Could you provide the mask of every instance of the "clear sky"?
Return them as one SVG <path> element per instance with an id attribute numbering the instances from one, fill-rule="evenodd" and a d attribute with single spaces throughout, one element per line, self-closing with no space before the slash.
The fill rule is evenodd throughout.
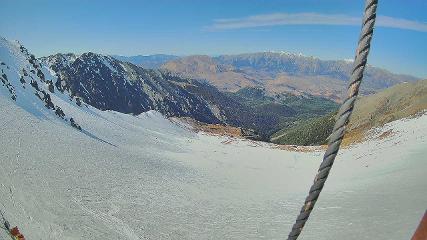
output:
<path id="1" fill-rule="evenodd" d="M 136 1 L 120 0 L 50 0 L 0 0 L 0 35 L 7 38 L 20 40 L 29 50 L 38 56 L 43 56 L 59 52 L 69 52 L 80 53 L 89 51 L 107 54 L 132 55 L 161 53 L 181 55 L 202 54 L 214 55 L 266 51 L 285 51 L 315 56 L 324 59 L 352 59 L 359 32 L 361 14 L 364 4 L 364 0 L 167 0 Z M 378 26 L 375 32 L 369 63 L 399 73 L 405 73 L 427 78 L 427 0 L 380 0 L 378 11 Z"/>

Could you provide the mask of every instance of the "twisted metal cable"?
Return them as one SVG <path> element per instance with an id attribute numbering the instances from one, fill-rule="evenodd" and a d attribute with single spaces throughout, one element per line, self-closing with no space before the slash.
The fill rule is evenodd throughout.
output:
<path id="1" fill-rule="evenodd" d="M 363 73 L 366 65 L 375 23 L 378 0 L 366 0 L 362 26 L 352 72 L 347 93 L 347 97 L 341 106 L 337 116 L 338 116 L 332 132 L 329 138 L 327 151 L 325 153 L 317 174 L 311 187 L 309 193 L 292 229 L 288 236 L 288 240 L 296 240 L 300 234 L 309 217 L 312 210 L 321 192 L 326 181 L 340 147 L 344 135 L 345 129 L 349 121 L 359 89 L 363 77 Z"/>

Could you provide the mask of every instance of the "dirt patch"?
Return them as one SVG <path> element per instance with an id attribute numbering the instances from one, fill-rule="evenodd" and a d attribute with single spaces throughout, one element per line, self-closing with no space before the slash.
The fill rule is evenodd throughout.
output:
<path id="1" fill-rule="evenodd" d="M 393 136 L 396 133 L 391 129 L 388 130 L 382 133 L 378 136 L 377 135 L 377 139 L 382 140 L 389 137 Z"/>
<path id="2" fill-rule="evenodd" d="M 191 118 L 185 117 L 182 117 L 178 118 L 170 118 L 171 121 L 185 124 L 187 127 L 196 132 L 203 132 L 208 134 L 233 137 L 239 138 L 243 138 L 245 137 L 241 128 L 229 126 L 228 125 L 216 124 L 209 124 L 201 122 L 198 121 Z"/>

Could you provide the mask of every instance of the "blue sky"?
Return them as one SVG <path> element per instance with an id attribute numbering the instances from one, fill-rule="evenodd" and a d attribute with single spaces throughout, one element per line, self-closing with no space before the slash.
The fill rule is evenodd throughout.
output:
<path id="1" fill-rule="evenodd" d="M 20 40 L 27 48 L 38 56 L 43 56 L 59 52 L 69 52 L 80 53 L 89 51 L 107 54 L 131 55 L 160 53 L 181 55 L 202 54 L 214 55 L 264 51 L 286 51 L 316 56 L 322 59 L 349 59 L 353 57 L 360 27 L 358 23 L 364 4 L 362 0 L 213 0 L 156 0 L 149 1 L 69 0 L 39 0 L 0 0 L 0 35 L 7 38 Z M 375 32 L 369 63 L 373 65 L 383 67 L 397 73 L 407 73 L 427 79 L 427 0 L 380 0 L 378 26 Z"/>

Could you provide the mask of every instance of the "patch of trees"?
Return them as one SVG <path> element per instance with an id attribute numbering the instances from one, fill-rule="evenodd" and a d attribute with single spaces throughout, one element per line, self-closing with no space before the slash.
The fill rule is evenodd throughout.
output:
<path id="1" fill-rule="evenodd" d="M 319 145 L 327 143 L 327 139 L 332 132 L 335 121 L 335 116 L 336 112 L 324 116 L 320 117 L 302 121 L 291 128 L 285 129 L 273 135 L 272 141 L 279 144 L 296 145 Z"/>

